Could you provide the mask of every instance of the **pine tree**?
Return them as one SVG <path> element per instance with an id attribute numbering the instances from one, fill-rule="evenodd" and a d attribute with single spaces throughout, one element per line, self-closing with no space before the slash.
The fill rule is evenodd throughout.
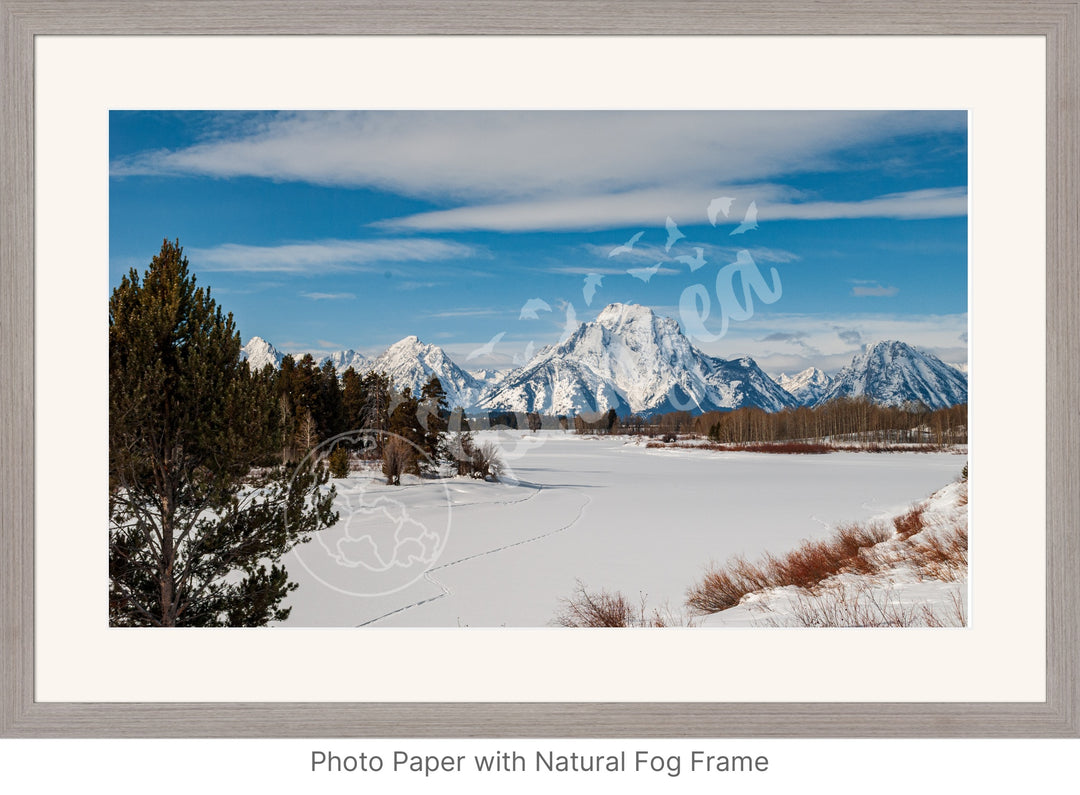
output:
<path id="1" fill-rule="evenodd" d="M 427 455 L 431 466 L 437 471 L 431 473 L 436 474 L 441 462 L 446 459 L 445 442 L 445 435 L 448 428 L 449 413 L 446 393 L 438 377 L 433 374 L 422 388 L 418 411 L 418 417 L 423 433 L 422 447 Z"/>
<path id="2" fill-rule="evenodd" d="M 396 451 L 398 458 L 405 455 L 406 459 L 401 472 L 411 474 L 419 474 L 419 451 L 424 449 L 424 431 L 418 418 L 419 402 L 406 387 L 395 398 L 396 405 L 389 417 L 389 433 L 404 440 L 404 447 Z"/>
<path id="3" fill-rule="evenodd" d="M 334 366 L 331 361 L 327 360 L 319 371 L 317 411 L 317 421 L 319 432 L 322 438 L 329 438 L 347 430 L 341 384 Z"/>
<path id="4" fill-rule="evenodd" d="M 383 373 L 371 371 L 365 374 L 362 379 L 362 387 L 365 398 L 365 411 L 366 423 L 364 427 L 371 430 L 384 432 L 389 429 L 389 418 L 391 401 L 392 381 L 390 377 Z"/>
<path id="5" fill-rule="evenodd" d="M 334 523 L 333 489 L 318 490 L 328 477 L 323 468 L 292 472 L 279 464 L 283 444 L 282 407 L 270 372 L 253 375 L 240 359 L 240 340 L 231 315 L 224 315 L 205 288 L 197 287 L 179 243 L 165 241 L 142 278 L 133 268 L 114 291 L 109 301 L 109 390 L 110 624 L 117 626 L 253 626 L 286 619 L 290 610 L 280 605 L 294 587 L 280 561 L 284 553 L 311 534 Z"/>
<path id="6" fill-rule="evenodd" d="M 330 454 L 327 459 L 330 473 L 334 478 L 344 478 L 348 477 L 350 470 L 349 452 L 347 447 L 343 445 L 338 445 Z"/>
<path id="7" fill-rule="evenodd" d="M 362 430 L 367 428 L 368 403 L 363 380 L 351 365 L 342 375 L 342 404 L 345 421 L 345 430 L 354 431 Z"/>

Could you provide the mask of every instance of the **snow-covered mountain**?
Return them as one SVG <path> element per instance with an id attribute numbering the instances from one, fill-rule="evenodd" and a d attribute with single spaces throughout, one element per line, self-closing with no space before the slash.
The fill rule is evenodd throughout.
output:
<path id="1" fill-rule="evenodd" d="M 440 347 L 426 344 L 413 335 L 403 339 L 372 359 L 348 349 L 320 359 L 320 365 L 329 360 L 340 373 L 351 366 L 359 372 L 379 371 L 391 376 L 397 389 L 408 388 L 417 394 L 432 375 L 439 377 L 451 407 L 460 406 L 469 411 L 503 411 L 563 414 L 615 409 L 621 414 L 636 413 L 650 415 L 679 409 L 695 413 L 752 406 L 771 411 L 802 405 L 818 405 L 834 398 L 864 395 L 885 406 L 920 401 L 933 408 L 967 402 L 967 377 L 955 367 L 901 342 L 887 341 L 869 346 L 833 379 L 813 366 L 793 376 L 782 375 L 777 384 L 749 357 L 727 360 L 705 355 L 683 335 L 676 320 L 655 315 L 648 307 L 612 303 L 592 322 L 580 324 L 563 342 L 542 348 L 525 365 L 510 371 L 464 371 Z M 268 342 L 255 336 L 244 347 L 242 355 L 257 370 L 269 363 L 279 367 L 283 356 Z"/>
<path id="2" fill-rule="evenodd" d="M 879 404 L 893 406 L 918 401 L 933 409 L 942 408 L 967 402 L 967 376 L 932 355 L 899 341 L 881 341 L 868 346 L 860 353 L 835 378 L 832 385 L 818 398 L 817 405 L 838 397 L 865 396 Z"/>
<path id="3" fill-rule="evenodd" d="M 449 406 L 469 408 L 476 406 L 483 384 L 470 374 L 458 367 L 440 347 L 424 343 L 415 336 L 408 336 L 393 345 L 378 357 L 367 361 L 365 369 L 369 371 L 384 372 L 392 377 L 396 389 L 408 388 L 418 395 L 432 374 L 437 376 L 446 393 Z"/>
<path id="4" fill-rule="evenodd" d="M 481 395 L 479 408 L 520 412 L 563 413 L 615 409 L 620 413 L 651 414 L 679 409 L 697 412 L 754 405 L 772 411 L 794 405 L 796 400 L 769 378 L 751 359 L 726 360 L 709 357 L 691 345 L 674 319 L 656 316 L 649 308 L 637 305 L 611 304 L 592 323 L 583 323 L 562 343 L 541 349 L 526 365 L 509 373 Z"/>
<path id="5" fill-rule="evenodd" d="M 490 384 L 498 380 L 505 375 L 507 371 L 498 370 L 490 368 L 481 368 L 467 371 L 472 377 L 478 381 Z"/>
<path id="6" fill-rule="evenodd" d="M 777 380 L 779 386 L 796 398 L 800 405 L 813 405 L 827 390 L 832 383 L 832 379 L 823 371 L 815 367 L 810 367 L 792 376 L 781 374 Z"/>
<path id="7" fill-rule="evenodd" d="M 432 374 L 437 376 L 447 394 L 449 406 L 474 407 L 485 384 L 457 366 L 440 347 L 423 343 L 415 336 L 409 336 L 391 346 L 378 357 L 369 358 L 351 349 L 336 352 L 316 360 L 320 368 L 329 360 L 340 375 L 350 367 L 361 374 L 376 370 L 392 376 L 396 389 L 408 388 L 418 395 Z M 260 337 L 253 337 L 242 350 L 241 357 L 248 360 L 252 369 L 260 369 L 268 362 L 279 368 L 284 355 Z"/>
<path id="8" fill-rule="evenodd" d="M 255 336 L 250 339 L 247 344 L 242 347 L 240 356 L 242 361 L 246 360 L 252 372 L 260 371 L 268 364 L 272 364 L 275 368 L 279 367 L 284 355 L 277 350 L 274 346 L 262 338 Z"/>
<path id="9" fill-rule="evenodd" d="M 342 351 L 338 351 L 320 359 L 318 363 L 320 367 L 327 361 L 331 362 L 339 375 L 344 373 L 350 366 L 358 373 L 362 373 L 370 369 L 369 360 L 361 354 L 351 349 Z"/>

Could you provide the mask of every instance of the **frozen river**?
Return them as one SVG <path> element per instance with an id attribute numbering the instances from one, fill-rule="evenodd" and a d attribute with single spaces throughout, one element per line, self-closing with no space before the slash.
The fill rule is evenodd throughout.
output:
<path id="1" fill-rule="evenodd" d="M 548 625 L 579 579 L 591 590 L 619 590 L 636 602 L 644 594 L 650 606 L 681 609 L 686 588 L 698 580 L 709 561 L 721 563 L 736 553 L 753 557 L 764 551 L 783 552 L 807 537 L 825 534 L 834 523 L 896 513 L 958 477 L 967 457 L 946 453 L 783 455 L 648 449 L 625 440 L 545 433 L 536 437 L 516 432 L 480 434 L 480 438 L 499 438 L 510 471 L 504 483 L 484 483 L 461 479 L 386 488 L 374 476 L 355 473 L 338 485 L 341 520 L 322 537 L 300 547 L 284 559 L 291 578 L 301 586 L 291 597 L 290 626 L 533 627 Z"/>

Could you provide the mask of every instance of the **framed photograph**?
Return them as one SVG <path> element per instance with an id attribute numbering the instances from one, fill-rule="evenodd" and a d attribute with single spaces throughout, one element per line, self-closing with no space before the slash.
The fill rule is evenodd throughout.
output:
<path id="1" fill-rule="evenodd" d="M 1067 479 L 1074 466 L 1076 255 L 1077 4 L 992 2 L 903 9 L 765 3 L 749 15 L 730 3 L 529 4 L 323 2 L 287 14 L 275 3 L 66 4 L 1 2 L 5 52 L 3 146 L 3 388 L 3 736 L 1076 737 L 1077 495 Z"/>

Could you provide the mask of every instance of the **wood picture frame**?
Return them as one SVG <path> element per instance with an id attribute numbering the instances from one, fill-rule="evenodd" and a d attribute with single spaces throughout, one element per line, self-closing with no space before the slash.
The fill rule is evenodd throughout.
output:
<path id="1" fill-rule="evenodd" d="M 1080 512 L 1078 435 L 1080 279 L 1076 268 L 1080 219 L 1080 2 L 953 0 L 898 5 L 886 2 L 822 2 L 810 9 L 792 0 L 766 0 L 751 7 L 736 3 L 665 0 L 658 2 L 464 0 L 395 2 L 326 0 L 297 4 L 267 0 L 132 0 L 0 0 L 2 54 L 0 139 L 0 358 L 5 364 L 0 397 L 0 737 L 726 737 L 1080 737 L 1080 554 L 1075 521 Z M 247 35 L 523 35 L 900 35 L 1041 36 L 1046 42 L 1047 219 L 1046 458 L 1046 700 L 1038 703 L 55 703 L 34 700 L 34 39 L 46 35 Z"/>

